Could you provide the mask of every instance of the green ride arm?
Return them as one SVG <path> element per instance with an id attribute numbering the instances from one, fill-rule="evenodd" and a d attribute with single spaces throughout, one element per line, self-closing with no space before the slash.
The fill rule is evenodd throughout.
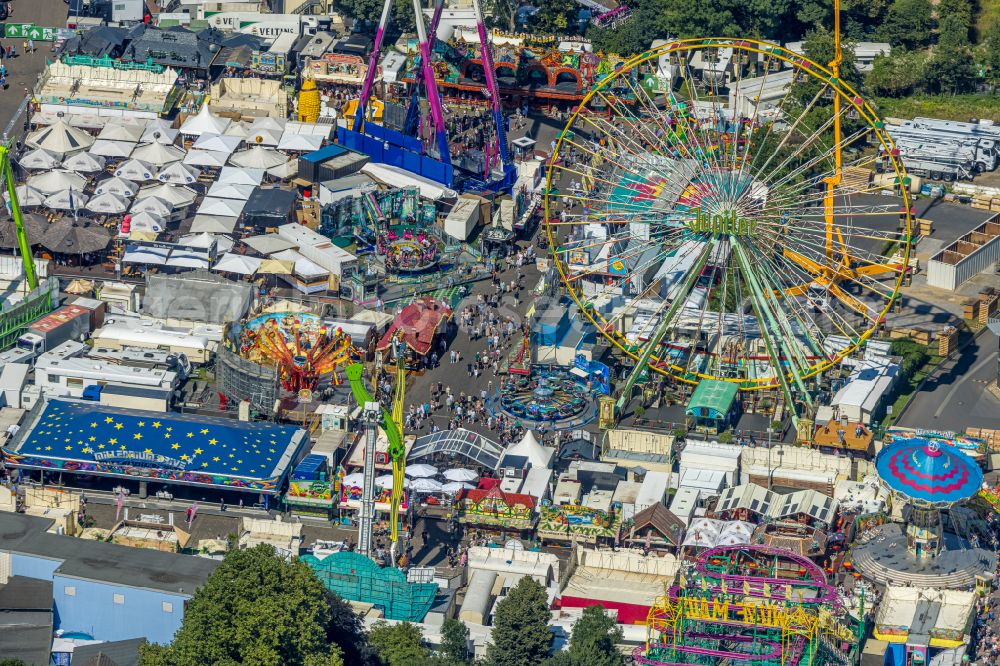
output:
<path id="1" fill-rule="evenodd" d="M 392 419 L 388 411 L 380 405 L 382 416 L 382 427 L 386 434 L 389 444 L 389 453 L 394 462 L 405 456 L 405 448 L 403 444 L 402 436 L 397 425 Z M 345 370 L 353 394 L 356 400 L 362 407 L 365 403 L 375 401 L 364 384 L 362 377 L 364 369 L 363 365 L 355 363 L 348 366 Z"/>

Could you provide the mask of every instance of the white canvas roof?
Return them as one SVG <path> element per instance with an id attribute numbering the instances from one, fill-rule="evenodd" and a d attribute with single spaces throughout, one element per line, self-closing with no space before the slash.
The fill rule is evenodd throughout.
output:
<path id="1" fill-rule="evenodd" d="M 193 190 L 185 186 L 161 183 L 153 186 L 140 189 L 136 196 L 137 201 L 151 197 L 157 197 L 169 203 L 176 208 L 180 208 L 189 205 L 194 202 L 197 197 L 197 193 Z"/>
<path id="2" fill-rule="evenodd" d="M 154 143 L 173 144 L 179 134 L 179 130 L 174 128 L 158 126 L 147 126 L 139 140 L 144 143 Z"/>
<path id="3" fill-rule="evenodd" d="M 228 155 L 233 153 L 239 146 L 242 141 L 240 137 L 222 135 L 211 133 L 202 135 L 190 146 L 194 149 L 223 153 Z"/>
<path id="4" fill-rule="evenodd" d="M 234 229 L 237 223 L 238 217 L 199 214 L 194 217 L 190 230 L 192 232 L 225 233 L 231 233 Z"/>
<path id="5" fill-rule="evenodd" d="M 171 251 L 166 263 L 167 266 L 186 268 L 208 268 L 210 262 L 208 254 L 184 249 L 176 248 Z"/>
<path id="6" fill-rule="evenodd" d="M 62 191 L 72 189 L 81 193 L 87 182 L 84 177 L 72 172 L 60 170 L 53 170 L 32 176 L 27 180 L 27 184 L 32 188 L 42 193 L 47 195 Z"/>
<path id="7" fill-rule="evenodd" d="M 268 175 L 280 179 L 288 179 L 298 174 L 298 163 L 296 159 L 289 159 L 288 161 L 275 167 L 267 169 Z"/>
<path id="8" fill-rule="evenodd" d="M 226 236 L 203 232 L 187 234 L 183 236 L 178 240 L 178 244 L 183 246 L 210 249 L 214 246 L 219 254 L 227 252 L 233 247 L 234 241 Z"/>
<path id="9" fill-rule="evenodd" d="M 43 203 L 44 206 L 54 210 L 78 210 L 84 207 L 87 203 L 89 198 L 81 192 L 68 189 L 57 192 L 46 197 Z"/>
<path id="10" fill-rule="evenodd" d="M 297 248 L 298 244 L 276 234 L 267 234 L 242 239 L 242 242 L 261 254 L 267 255 L 284 250 Z"/>
<path id="11" fill-rule="evenodd" d="M 248 133 L 246 142 L 252 145 L 273 146 L 277 146 L 282 138 L 282 134 L 281 130 L 259 129 Z"/>
<path id="12" fill-rule="evenodd" d="M 22 168 L 44 170 L 51 169 L 57 166 L 60 162 L 59 158 L 56 154 L 40 148 L 37 148 L 25 153 L 17 162 Z"/>
<path id="13" fill-rule="evenodd" d="M 207 133 L 223 134 L 229 126 L 231 122 L 229 119 L 216 116 L 209 111 L 208 104 L 204 104 L 198 114 L 187 119 L 181 126 L 180 131 L 183 134 L 193 136 L 200 136 Z"/>
<path id="14" fill-rule="evenodd" d="M 121 165 L 115 170 L 115 175 L 121 177 L 138 182 L 146 181 L 154 179 L 154 171 L 151 166 L 141 161 L 134 159 L 130 159 Z"/>
<path id="15" fill-rule="evenodd" d="M 167 218 L 150 211 L 142 211 L 131 215 L 131 230 L 140 231 L 149 231 L 158 233 L 163 231 L 166 225 Z"/>
<path id="16" fill-rule="evenodd" d="M 140 139 L 145 131 L 145 127 L 140 125 L 115 122 L 106 124 L 97 136 L 98 139 L 113 141 L 119 141 L 133 143 L 137 143 Z"/>
<path id="17" fill-rule="evenodd" d="M 269 169 L 285 164 L 288 160 L 288 156 L 271 149 L 258 146 L 254 146 L 248 150 L 239 152 L 232 155 L 230 161 L 233 165 L 252 168 Z"/>
<path id="18" fill-rule="evenodd" d="M 265 171 L 263 169 L 229 166 L 222 167 L 217 183 L 259 186 L 263 180 Z"/>
<path id="19" fill-rule="evenodd" d="M 95 190 L 95 194 L 102 194 L 107 192 L 124 196 L 133 196 L 139 189 L 137 184 L 127 179 L 118 177 L 113 177 L 100 182 Z"/>
<path id="20" fill-rule="evenodd" d="M 238 121 L 233 121 L 225 131 L 224 136 L 234 137 L 242 140 L 246 139 L 248 133 L 249 127 L 247 123 Z"/>
<path id="21" fill-rule="evenodd" d="M 554 454 L 554 449 L 542 446 L 537 440 L 531 430 L 527 430 L 521 440 L 517 443 L 507 448 L 504 452 L 504 456 L 521 456 L 526 457 L 533 466 L 547 468 Z"/>
<path id="22" fill-rule="evenodd" d="M 158 143 L 152 143 L 137 147 L 131 155 L 132 159 L 136 159 L 153 166 L 161 167 L 168 164 L 182 160 L 185 154 L 184 150 L 175 146 Z"/>
<path id="23" fill-rule="evenodd" d="M 284 129 L 285 134 L 291 133 L 318 136 L 329 139 L 332 130 L 332 126 L 327 124 L 310 123 L 298 121 L 286 121 Z"/>
<path id="24" fill-rule="evenodd" d="M 77 172 L 86 173 L 95 173 L 103 170 L 106 164 L 106 160 L 104 157 L 87 152 L 79 152 L 69 157 L 63 161 L 63 167 Z"/>
<path id="25" fill-rule="evenodd" d="M 33 148 L 42 148 L 61 157 L 67 155 L 87 149 L 94 143 L 95 138 L 82 129 L 72 127 L 61 118 L 47 127 L 43 127 L 28 135 L 25 141 L 26 145 Z"/>
<path id="26" fill-rule="evenodd" d="M 132 206 L 131 211 L 134 214 L 146 211 L 165 217 L 169 218 L 173 211 L 173 207 L 171 203 L 164 200 L 158 197 L 152 196 L 135 201 Z"/>
<path id="27" fill-rule="evenodd" d="M 721 531 L 722 521 L 706 518 L 695 518 L 688 527 L 682 546 L 692 547 L 713 548 L 717 544 Z"/>
<path id="28" fill-rule="evenodd" d="M 228 158 L 229 153 L 191 149 L 183 159 L 184 164 L 192 166 L 209 167 L 222 167 Z"/>
<path id="29" fill-rule="evenodd" d="M 173 162 L 160 170 L 157 176 L 157 180 L 164 183 L 179 184 L 191 184 L 196 183 L 201 172 L 198 168 L 186 165 L 180 162 Z"/>
<path id="30" fill-rule="evenodd" d="M 118 158 L 120 159 L 129 157 L 136 144 L 127 142 L 99 139 L 89 148 L 89 153 L 93 155 L 109 158 Z"/>
<path id="31" fill-rule="evenodd" d="M 257 187 L 252 185 L 240 185 L 218 182 L 214 182 L 206 196 L 210 197 L 226 199 L 242 199 L 246 201 Z"/>
<path id="32" fill-rule="evenodd" d="M 88 203 L 86 208 L 92 211 L 105 214 L 117 214 L 125 212 L 129 206 L 129 200 L 125 197 L 110 193 L 105 193 L 94 196 Z"/>
<path id="33" fill-rule="evenodd" d="M 294 261 L 294 273 L 299 276 L 306 278 L 321 277 L 329 275 L 329 272 L 308 259 L 294 250 L 289 249 L 270 255 L 273 259 L 290 261 Z"/>
<path id="34" fill-rule="evenodd" d="M 221 257 L 212 270 L 226 272 L 230 272 L 242 275 L 253 275 L 259 267 L 262 260 L 256 257 L 236 254 L 226 254 Z"/>
<path id="35" fill-rule="evenodd" d="M 287 122 L 285 119 L 279 119 L 268 116 L 263 116 L 255 119 L 249 128 L 253 131 L 275 131 L 280 133 L 284 132 Z"/>
<path id="36" fill-rule="evenodd" d="M 171 250 L 164 248 L 145 246 L 128 245 L 122 260 L 125 263 L 133 263 L 149 265 L 165 265 Z"/>
<path id="37" fill-rule="evenodd" d="M 398 188 L 407 187 L 418 187 L 421 197 L 434 201 L 457 198 L 457 192 L 436 182 L 404 169 L 384 164 L 366 163 L 360 171 L 373 179 L 383 184 Z"/>
<path id="38" fill-rule="evenodd" d="M 209 197 L 203 200 L 197 212 L 198 214 L 211 215 L 219 215 L 229 217 L 238 217 L 242 212 L 247 202 L 244 200 L 224 199 Z"/>
<path id="39" fill-rule="evenodd" d="M 315 151 L 322 147 L 324 139 L 320 136 L 305 134 L 298 134 L 285 132 L 278 143 L 278 149 L 305 152 L 310 152 Z"/>

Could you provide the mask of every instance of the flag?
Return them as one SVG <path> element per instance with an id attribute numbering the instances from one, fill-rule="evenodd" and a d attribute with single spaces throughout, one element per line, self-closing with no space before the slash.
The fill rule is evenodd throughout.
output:
<path id="1" fill-rule="evenodd" d="M 73 191 L 71 187 L 69 190 L 69 204 L 74 216 L 74 221 L 77 221 L 78 217 L 77 213 L 77 209 L 73 195 Z"/>
<path id="2" fill-rule="evenodd" d="M 116 515 L 115 522 L 118 523 L 119 519 L 124 503 L 124 495 L 122 492 L 118 492 L 116 500 Z"/>
<path id="3" fill-rule="evenodd" d="M 197 502 L 194 502 L 186 511 L 186 519 L 189 530 L 195 517 L 198 507 Z"/>

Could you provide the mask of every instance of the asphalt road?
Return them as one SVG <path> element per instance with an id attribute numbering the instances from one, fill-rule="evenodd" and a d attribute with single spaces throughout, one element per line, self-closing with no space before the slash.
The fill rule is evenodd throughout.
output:
<path id="1" fill-rule="evenodd" d="M 23 40 L 0 38 L 0 43 L 3 47 L 14 46 L 18 54 L 15 58 L 2 60 L 7 69 L 7 89 L 0 90 L 0 132 L 5 127 L 18 108 L 28 89 L 32 88 L 45 67 L 46 61 L 54 59 L 52 52 L 53 42 L 35 42 L 36 52 L 27 54 L 23 53 Z M 44 27 L 65 27 L 69 7 L 61 0 L 15 0 L 9 3 L 11 14 L 6 23 L 31 23 Z"/>
<path id="2" fill-rule="evenodd" d="M 956 358 L 946 361 L 927 380 L 898 421 L 898 425 L 905 427 L 963 431 L 970 427 L 1000 428 L 1000 401 L 984 388 L 997 377 L 998 337 L 988 330 L 967 346 Z"/>

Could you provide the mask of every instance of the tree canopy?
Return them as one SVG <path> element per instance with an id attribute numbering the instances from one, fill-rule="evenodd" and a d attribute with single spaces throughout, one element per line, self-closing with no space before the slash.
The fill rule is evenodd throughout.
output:
<path id="1" fill-rule="evenodd" d="M 348 651 L 352 656 L 351 664 L 370 664 L 363 645 L 339 645 L 330 641 L 338 636 L 344 641 L 353 634 L 353 628 L 334 626 L 333 598 L 307 565 L 297 560 L 289 562 L 278 556 L 271 546 L 261 545 L 252 549 L 231 551 L 188 603 L 181 626 L 170 645 L 144 645 L 141 650 L 141 663 L 145 666 L 230 666 L 339 666 L 344 663 L 343 654 Z M 335 614 L 342 618 L 342 608 Z"/>
<path id="2" fill-rule="evenodd" d="M 487 666 L 538 666 L 549 656 L 554 637 L 548 625 L 550 617 L 545 588 L 531 577 L 524 577 L 495 608 L 491 643 L 487 646 L 486 661 Z"/>

